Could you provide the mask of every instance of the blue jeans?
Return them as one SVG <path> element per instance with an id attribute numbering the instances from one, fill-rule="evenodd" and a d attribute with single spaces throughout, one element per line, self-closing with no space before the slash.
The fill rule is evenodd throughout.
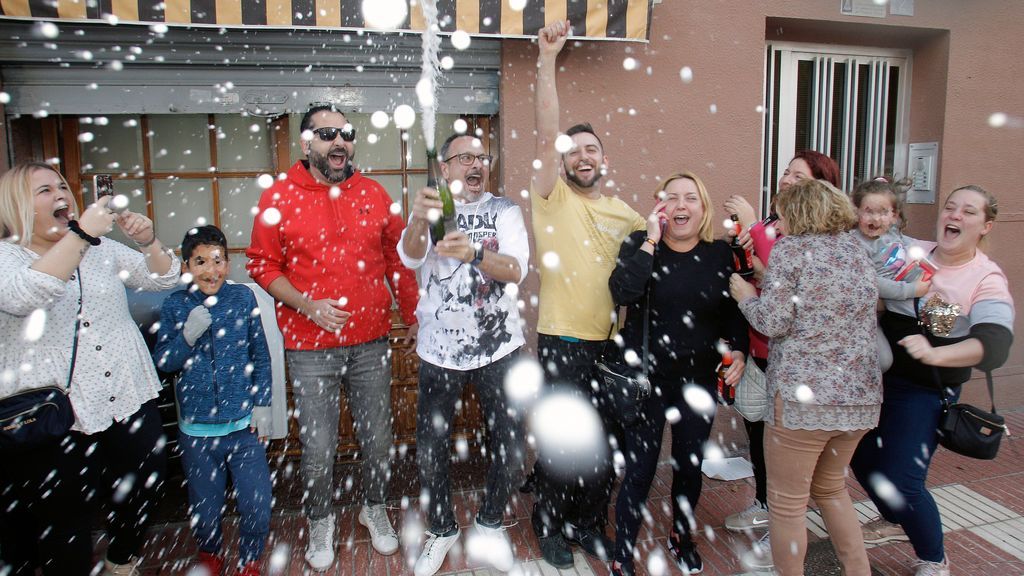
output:
<path id="1" fill-rule="evenodd" d="M 364 343 L 343 347 L 315 350 L 286 350 L 286 362 L 291 378 L 302 447 L 301 468 L 307 488 L 306 515 L 314 521 L 330 515 L 333 491 L 333 474 L 338 444 L 338 429 L 340 413 L 340 397 L 343 385 L 362 459 L 362 482 L 365 503 L 382 504 L 386 500 L 390 470 L 390 450 L 392 445 L 391 388 L 391 354 L 386 337 Z"/>
<path id="2" fill-rule="evenodd" d="M 944 557 L 942 528 L 938 508 L 926 485 L 928 470 L 938 443 L 937 427 L 942 410 L 940 394 L 936 389 L 919 386 L 909 380 L 887 374 L 884 378 L 883 395 L 879 425 L 862 438 L 851 462 L 851 469 L 884 518 L 903 527 L 919 559 L 934 562 L 941 562 Z M 905 501 L 905 506 L 897 509 L 879 495 L 871 480 L 875 473 L 892 482 Z M 947 391 L 950 401 L 955 402 L 960 392 L 959 386 L 955 391 Z"/>
<path id="3" fill-rule="evenodd" d="M 237 505 L 241 518 L 239 534 L 240 565 L 258 560 L 262 554 L 268 533 L 271 513 L 272 487 L 265 449 L 254 432 L 247 428 L 222 437 L 194 437 L 180 432 L 179 445 L 188 486 L 193 533 L 201 551 L 220 555 L 223 543 L 222 518 L 227 492 L 227 478 L 230 473 Z"/>
<path id="4" fill-rule="evenodd" d="M 490 364 L 473 370 L 461 371 L 442 368 L 425 362 L 420 362 L 416 436 L 420 486 L 427 496 L 429 527 L 432 534 L 447 535 L 458 527 L 451 501 L 450 463 L 451 457 L 450 439 L 455 407 L 466 383 L 473 383 L 480 402 L 486 430 L 488 455 L 491 461 L 488 469 L 483 500 L 476 519 L 480 524 L 489 527 L 500 527 L 504 518 L 505 508 L 514 486 L 521 482 L 525 456 L 525 439 L 521 413 L 510 409 L 504 385 L 505 376 L 520 355 L 514 352 Z"/>

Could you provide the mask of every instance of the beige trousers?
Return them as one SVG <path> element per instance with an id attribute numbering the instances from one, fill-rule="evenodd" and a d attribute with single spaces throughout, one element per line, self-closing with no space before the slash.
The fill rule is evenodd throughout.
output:
<path id="1" fill-rule="evenodd" d="M 765 445 L 771 549 L 777 573 L 781 576 L 803 576 L 807 543 L 806 514 L 809 497 L 813 498 L 819 507 L 833 544 L 846 576 L 870 576 L 870 568 L 855 510 L 845 483 L 848 464 L 860 440 L 867 431 L 789 430 L 781 425 L 781 400 L 776 397 L 776 423 L 767 425 L 764 440 Z"/>

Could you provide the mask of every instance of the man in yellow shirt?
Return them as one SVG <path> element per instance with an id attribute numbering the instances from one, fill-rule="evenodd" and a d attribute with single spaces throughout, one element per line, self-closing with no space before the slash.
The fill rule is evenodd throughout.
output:
<path id="1" fill-rule="evenodd" d="M 539 53 L 536 98 L 537 160 L 531 182 L 532 223 L 540 267 L 541 280 L 538 331 L 539 357 L 549 383 L 569 384 L 589 399 L 593 396 L 594 365 L 600 359 L 615 322 L 615 308 L 607 285 L 622 241 L 632 231 L 646 228 L 646 221 L 622 200 L 601 194 L 601 180 L 609 164 L 602 143 L 589 124 L 578 124 L 559 136 L 559 107 L 556 83 L 556 59 L 570 32 L 569 21 L 557 21 L 538 32 Z M 613 548 L 604 532 L 614 473 L 610 449 L 602 451 L 608 456 L 597 463 L 597 474 L 583 478 L 582 487 L 578 478 L 566 478 L 552 472 L 542 451 L 535 470 L 536 504 L 532 525 L 539 539 L 543 558 L 557 568 L 570 568 L 574 563 L 569 543 L 578 544 L 589 553 L 607 562 Z M 615 415 L 601 414 L 606 433 L 616 434 Z M 564 168 L 564 180 L 558 167 Z"/>

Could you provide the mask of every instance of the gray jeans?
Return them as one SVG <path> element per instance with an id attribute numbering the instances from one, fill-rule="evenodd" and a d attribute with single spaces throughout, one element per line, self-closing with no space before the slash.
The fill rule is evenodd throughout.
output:
<path id="1" fill-rule="evenodd" d="M 302 448 L 301 467 L 307 490 L 306 515 L 315 521 L 330 515 L 333 490 L 333 470 L 337 451 L 341 387 L 343 383 L 362 457 L 362 482 L 365 502 L 372 504 L 384 503 L 387 495 L 390 470 L 389 450 L 393 440 L 391 410 L 391 353 L 386 337 L 358 345 L 318 350 L 286 350 L 286 359 L 292 383 Z"/>

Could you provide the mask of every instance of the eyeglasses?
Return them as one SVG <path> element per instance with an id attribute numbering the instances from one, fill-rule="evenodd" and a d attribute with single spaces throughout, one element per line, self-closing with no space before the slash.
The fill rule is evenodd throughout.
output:
<path id="1" fill-rule="evenodd" d="M 460 164 L 464 166 L 471 166 L 475 160 L 479 160 L 484 166 L 490 166 L 494 159 L 494 156 L 489 154 L 483 154 L 475 155 L 468 153 L 463 153 L 459 154 L 456 154 L 443 160 L 447 163 L 457 158 Z"/>
<path id="2" fill-rule="evenodd" d="M 339 134 L 340 134 L 343 141 L 350 142 L 354 141 L 356 134 L 355 128 L 347 124 L 345 128 L 327 127 L 318 128 L 312 130 L 322 141 L 331 142 L 335 140 Z"/>

